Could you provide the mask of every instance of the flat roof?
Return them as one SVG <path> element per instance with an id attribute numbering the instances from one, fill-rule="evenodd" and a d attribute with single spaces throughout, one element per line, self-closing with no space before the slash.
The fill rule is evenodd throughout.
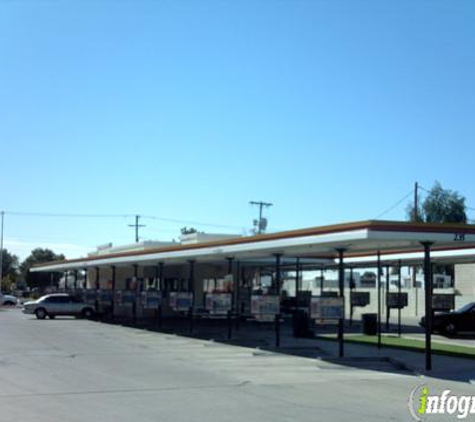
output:
<path id="1" fill-rule="evenodd" d="M 212 263 L 221 262 L 230 257 L 240 260 L 256 260 L 268 258 L 275 254 L 282 254 L 286 257 L 297 257 L 318 260 L 329 263 L 338 257 L 337 249 L 345 249 L 345 258 L 372 259 L 378 251 L 384 254 L 420 253 L 423 248 L 420 242 L 431 242 L 434 249 L 439 251 L 475 248 L 475 225 L 418 223 L 394 221 L 371 220 L 332 225 L 228 239 L 223 239 L 195 244 L 165 246 L 146 250 L 118 253 L 40 264 L 31 268 L 31 272 L 48 271 L 61 271 L 84 268 L 109 266 L 154 265 L 161 261 L 165 264 L 182 264 L 192 260 L 198 263 Z"/>

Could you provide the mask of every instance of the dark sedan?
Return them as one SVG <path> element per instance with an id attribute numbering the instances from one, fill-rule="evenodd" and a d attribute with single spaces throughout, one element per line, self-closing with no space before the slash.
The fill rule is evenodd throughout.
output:
<path id="1" fill-rule="evenodd" d="M 451 312 L 436 313 L 433 318 L 432 327 L 432 331 L 441 333 L 442 334 L 454 335 L 458 333 L 475 333 L 475 302 L 472 302 L 465 305 L 459 309 Z M 425 327 L 425 317 L 422 317 L 419 324 L 420 326 Z"/>

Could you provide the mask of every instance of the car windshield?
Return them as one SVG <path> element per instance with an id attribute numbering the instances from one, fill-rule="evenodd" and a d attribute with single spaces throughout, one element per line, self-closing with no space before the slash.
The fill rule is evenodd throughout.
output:
<path id="1" fill-rule="evenodd" d="M 454 312 L 459 313 L 463 313 L 470 310 L 470 309 L 474 307 L 474 303 L 472 302 L 463 306 Z"/>

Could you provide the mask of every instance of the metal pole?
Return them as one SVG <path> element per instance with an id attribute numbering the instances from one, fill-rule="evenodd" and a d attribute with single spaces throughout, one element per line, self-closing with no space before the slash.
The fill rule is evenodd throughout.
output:
<path id="1" fill-rule="evenodd" d="M 164 265 L 163 262 L 160 262 L 157 267 L 158 275 L 157 273 L 158 279 L 158 286 L 160 291 L 161 299 L 158 311 L 158 322 L 159 328 L 162 328 L 162 320 L 163 322 L 162 315 L 162 302 L 164 298 L 164 292 L 163 273 L 163 269 Z"/>
<path id="2" fill-rule="evenodd" d="M 281 282 L 282 284 L 281 275 L 281 258 L 282 254 L 275 254 L 276 261 L 275 266 L 275 274 L 276 288 L 276 292 L 279 297 L 280 297 L 281 293 Z"/>
<path id="3" fill-rule="evenodd" d="M 240 269 L 240 275 L 239 273 L 240 280 L 245 286 L 248 293 L 248 295 L 246 295 L 246 303 L 249 299 L 250 302 L 250 295 L 252 294 L 252 290 L 247 284 L 245 278 L 245 269 L 244 264 Z M 246 312 L 245 305 L 245 304 L 242 300 L 241 302 L 240 315 L 244 314 Z M 251 283 L 252 285 L 252 280 Z"/>
<path id="4" fill-rule="evenodd" d="M 194 288 L 194 266 L 195 262 L 194 260 L 190 260 L 189 263 L 189 269 L 188 288 L 188 292 L 193 292 Z"/>
<path id="5" fill-rule="evenodd" d="M 281 287 L 282 282 L 281 277 L 281 254 L 275 254 L 276 261 L 275 266 L 277 294 L 279 297 L 279 303 L 280 305 L 281 293 Z M 275 316 L 275 346 L 280 348 L 280 308 L 278 312 Z"/>
<path id="6" fill-rule="evenodd" d="M 324 282 L 324 269 L 322 266 L 321 270 L 321 274 L 320 287 L 320 296 L 323 296 Z"/>
<path id="7" fill-rule="evenodd" d="M 387 265 L 386 268 L 386 331 L 390 331 L 389 330 L 390 308 L 389 307 L 388 301 L 389 289 L 390 280 L 389 273 L 389 265 Z"/>
<path id="8" fill-rule="evenodd" d="M 138 283 L 138 265 L 134 264 L 136 265 L 133 265 L 134 273 L 135 291 L 135 299 L 132 304 L 133 323 L 136 324 L 137 320 L 137 310 L 138 290 L 139 290 Z"/>
<path id="9" fill-rule="evenodd" d="M 352 326 L 353 320 L 353 305 L 351 301 L 352 299 L 352 293 L 355 286 L 354 287 L 353 272 L 353 267 L 351 267 L 350 270 L 350 326 Z"/>
<path id="10" fill-rule="evenodd" d="M 231 298 L 232 300 L 232 306 L 231 304 L 232 309 L 235 309 L 236 305 L 236 300 L 235 296 L 236 294 L 236 290 L 235 286 L 236 282 L 233 277 L 232 292 Z M 227 273 L 228 275 L 233 276 L 233 260 L 235 258 L 231 257 L 227 257 L 229 258 L 226 258 L 228 262 L 228 266 Z"/>
<path id="11" fill-rule="evenodd" d="M 115 314 L 115 299 L 116 281 L 116 267 L 111 265 L 112 277 L 112 318 L 114 318 Z"/>
<path id="12" fill-rule="evenodd" d="M 96 279 L 95 284 L 96 290 L 95 309 L 95 313 L 97 314 L 99 310 L 99 303 L 97 297 L 97 292 L 100 288 L 100 268 L 98 267 L 96 267 Z"/>
<path id="13" fill-rule="evenodd" d="M 236 316 L 236 330 L 239 330 L 240 326 L 241 305 L 240 288 L 241 281 L 240 276 L 241 268 L 240 261 L 237 261 L 236 270 L 236 282 L 235 280 L 236 286 L 236 310 L 235 308 Z"/>
<path id="14" fill-rule="evenodd" d="M 64 279 L 65 281 L 64 286 L 64 290 L 67 291 L 68 285 L 68 271 L 65 271 L 64 274 Z"/>
<path id="15" fill-rule="evenodd" d="M 190 259 L 189 264 L 189 272 L 188 287 L 188 291 L 192 293 L 192 298 L 191 305 L 189 310 L 190 324 L 190 333 L 193 333 L 193 319 L 194 297 L 194 269 L 195 261 Z"/>
<path id="16" fill-rule="evenodd" d="M 84 273 L 83 289 L 87 289 L 88 275 L 88 269 L 86 268 L 84 268 L 84 271 L 85 275 Z"/>
<path id="17" fill-rule="evenodd" d="M 401 335 L 401 260 L 399 260 L 398 263 L 398 312 L 398 337 L 402 336 Z"/>
<path id="18" fill-rule="evenodd" d="M 74 290 L 78 289 L 77 288 L 78 276 L 78 271 L 76 270 L 74 270 Z"/>
<path id="19" fill-rule="evenodd" d="M 377 312 L 378 310 L 377 322 L 378 344 L 377 342 L 378 348 L 381 348 L 381 260 L 380 251 L 378 251 L 377 256 L 377 285 L 378 283 L 377 290 Z"/>
<path id="20" fill-rule="evenodd" d="M 343 258 L 345 249 L 337 249 L 339 261 L 338 265 L 339 281 L 339 296 L 344 299 L 344 275 L 345 277 L 344 269 L 344 265 Z M 340 357 L 344 357 L 344 312 L 343 314 L 343 318 L 339 319 L 338 328 L 339 355 Z"/>
<path id="21" fill-rule="evenodd" d="M 431 242 L 421 242 L 424 248 L 424 276 L 425 298 L 425 366 L 428 371 L 432 369 L 431 342 L 432 320 L 432 284 L 431 263 L 430 252 Z"/>
<path id="22" fill-rule="evenodd" d="M 297 258 L 296 261 L 296 267 L 295 286 L 295 290 L 296 288 L 295 295 L 295 309 L 297 310 L 299 306 L 298 299 L 299 299 L 300 281 L 300 258 Z"/>
<path id="23" fill-rule="evenodd" d="M 163 291 L 164 289 L 163 277 L 163 273 L 164 263 L 162 262 L 161 261 L 158 265 L 157 269 L 158 271 L 157 278 L 158 276 L 158 290 Z"/>

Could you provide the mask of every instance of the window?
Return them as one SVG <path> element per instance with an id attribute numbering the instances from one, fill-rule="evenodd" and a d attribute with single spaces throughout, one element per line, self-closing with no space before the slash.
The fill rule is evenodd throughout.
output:
<path id="1" fill-rule="evenodd" d="M 54 303 L 58 304 L 63 303 L 68 303 L 70 302 L 70 298 L 67 296 L 52 296 L 54 297 L 49 297 L 47 300 L 48 303 Z"/>

